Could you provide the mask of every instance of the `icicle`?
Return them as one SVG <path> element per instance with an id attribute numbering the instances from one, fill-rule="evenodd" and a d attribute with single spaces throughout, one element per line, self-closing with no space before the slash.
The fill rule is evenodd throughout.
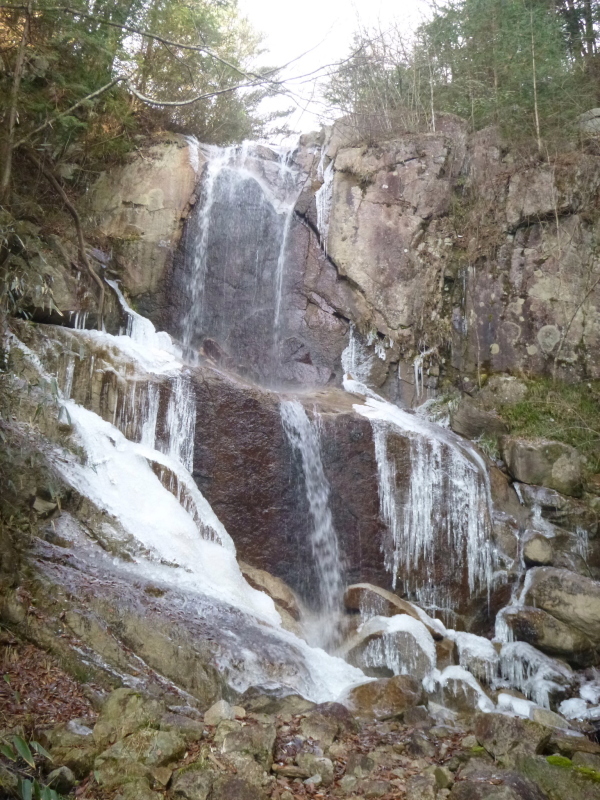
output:
<path id="1" fill-rule="evenodd" d="M 323 184 L 315 194 L 316 207 L 317 213 L 317 229 L 319 233 L 323 250 L 327 255 L 327 247 L 330 219 L 333 195 L 334 164 L 332 160 L 323 173 Z"/>

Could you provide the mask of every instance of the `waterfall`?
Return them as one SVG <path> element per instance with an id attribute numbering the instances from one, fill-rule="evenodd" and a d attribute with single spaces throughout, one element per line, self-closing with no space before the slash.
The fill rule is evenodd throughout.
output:
<path id="1" fill-rule="evenodd" d="M 196 418 L 196 400 L 191 382 L 188 375 L 181 373 L 172 382 L 171 394 L 167 411 L 168 446 L 167 452 L 170 457 L 178 461 L 191 471 L 193 463 L 193 454 Z"/>
<path id="2" fill-rule="evenodd" d="M 320 646 L 332 647 L 338 644 L 343 584 L 343 572 L 337 537 L 329 504 L 329 485 L 325 475 L 321 457 L 319 428 L 316 423 L 310 421 L 302 405 L 297 401 L 283 401 L 279 407 L 284 431 L 291 445 L 301 458 L 306 494 L 311 518 L 310 543 L 319 584 L 315 588 L 318 593 L 320 606 L 315 631 Z"/>
<path id="3" fill-rule="evenodd" d="M 286 262 L 295 204 L 302 187 L 300 171 L 292 162 L 293 151 L 261 147 L 247 143 L 236 147 L 205 149 L 208 159 L 202 180 L 200 199 L 186 229 L 185 242 L 185 287 L 187 307 L 182 320 L 182 340 L 187 347 L 197 348 L 207 340 L 214 340 L 222 350 L 228 366 L 237 371 L 251 370 L 253 376 L 268 382 L 276 379 L 281 337 L 283 333 Z"/>

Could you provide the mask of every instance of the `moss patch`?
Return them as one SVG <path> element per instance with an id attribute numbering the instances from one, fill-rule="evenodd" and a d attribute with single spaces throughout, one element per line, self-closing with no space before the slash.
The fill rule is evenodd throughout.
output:
<path id="1" fill-rule="evenodd" d="M 539 437 L 556 440 L 575 447 L 586 458 L 588 471 L 592 473 L 600 472 L 600 381 L 570 384 L 549 379 L 526 380 L 528 392 L 525 399 L 513 405 L 500 405 L 498 411 L 510 427 L 512 434 L 528 438 Z"/>

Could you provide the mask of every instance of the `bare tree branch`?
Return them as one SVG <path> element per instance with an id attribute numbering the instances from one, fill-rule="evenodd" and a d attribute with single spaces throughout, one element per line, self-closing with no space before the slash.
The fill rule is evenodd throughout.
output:
<path id="1" fill-rule="evenodd" d="M 49 127 L 60 118 L 70 114 L 86 102 L 95 99 L 118 84 L 127 80 L 125 77 L 119 77 L 95 91 L 86 96 L 64 111 L 55 115 L 29 133 L 14 145 L 14 149 L 23 145 L 35 135 Z"/>
<path id="2" fill-rule="evenodd" d="M 78 212 L 70 201 L 65 191 L 51 170 L 39 161 L 36 155 L 29 149 L 23 148 L 23 152 L 26 158 L 33 163 L 36 167 L 46 178 L 61 198 L 67 210 L 73 219 L 76 229 L 78 244 L 79 256 L 91 278 L 97 284 L 100 294 L 98 302 L 98 329 L 102 330 L 102 318 L 103 312 L 105 291 L 103 282 L 92 267 L 87 256 L 85 241 Z"/>

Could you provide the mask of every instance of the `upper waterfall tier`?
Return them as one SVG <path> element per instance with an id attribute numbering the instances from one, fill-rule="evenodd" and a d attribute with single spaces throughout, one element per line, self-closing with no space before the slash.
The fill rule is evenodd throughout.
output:
<path id="1" fill-rule="evenodd" d="M 203 346 L 205 354 L 214 356 L 216 351 L 223 351 L 234 370 L 245 372 L 250 364 L 256 376 L 263 380 L 275 379 L 282 359 L 282 332 L 286 324 L 282 306 L 286 273 L 287 248 L 294 207 L 305 177 L 293 162 L 293 151 L 279 151 L 246 143 L 237 147 L 206 149 L 207 160 L 202 179 L 199 199 L 185 234 L 186 305 L 181 322 L 181 335 L 185 346 Z"/>

